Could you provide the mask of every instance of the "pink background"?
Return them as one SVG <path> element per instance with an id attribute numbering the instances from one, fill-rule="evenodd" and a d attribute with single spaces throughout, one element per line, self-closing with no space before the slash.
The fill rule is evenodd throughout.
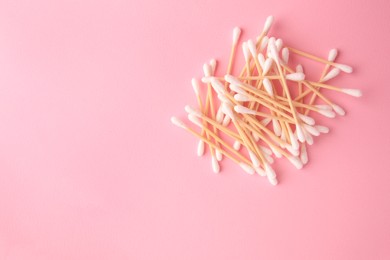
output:
<path id="1" fill-rule="evenodd" d="M 389 25 L 390 5 L 388 1 L 302 1 L 212 1 L 208 0 L 186 1 L 173 0 L 159 1 L 37 0 L 33 1 L 1 0 L 0 5 L 0 259 L 289 259 L 390 259 L 390 213 L 389 188 L 390 174 L 389 59 L 390 34 Z M 209 157 L 199 158 L 195 156 L 196 139 L 170 124 L 169 117 L 174 114 L 184 119 L 183 106 L 188 103 L 196 104 L 190 81 L 191 77 L 200 76 L 202 63 L 216 57 L 223 73 L 230 48 L 231 30 L 236 24 L 245 30 L 244 38 L 255 37 L 268 14 L 273 14 L 277 20 L 271 32 L 286 42 L 326 58 L 329 48 L 340 48 L 339 60 L 355 67 L 355 74 L 343 76 L 333 82 L 341 86 L 362 88 L 365 97 L 357 99 L 342 95 L 333 96 L 348 111 L 347 117 L 320 121 L 331 128 L 331 133 L 315 140 L 315 145 L 310 148 L 310 164 L 299 172 L 282 160 L 274 166 L 280 175 L 280 185 L 274 188 L 263 178 L 247 175 L 231 162 L 225 160 L 221 175 L 212 174 Z"/>

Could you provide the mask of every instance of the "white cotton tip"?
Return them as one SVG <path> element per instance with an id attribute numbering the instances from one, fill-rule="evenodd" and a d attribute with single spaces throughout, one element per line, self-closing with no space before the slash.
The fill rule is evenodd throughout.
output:
<path id="1" fill-rule="evenodd" d="M 361 90 L 357 89 L 342 89 L 342 92 L 349 95 L 356 97 L 361 97 L 362 95 L 362 94 Z"/>
<path id="2" fill-rule="evenodd" d="M 268 78 L 264 78 L 263 80 L 263 84 L 265 89 L 270 96 L 272 97 L 274 96 L 273 87 L 272 83 L 271 82 Z"/>
<path id="3" fill-rule="evenodd" d="M 309 145 L 312 145 L 314 142 L 314 140 L 312 136 L 309 132 L 305 130 L 304 132 L 305 136 L 306 143 Z"/>
<path id="4" fill-rule="evenodd" d="M 344 109 L 339 106 L 335 104 L 333 104 L 332 107 L 333 109 L 338 115 L 343 116 L 345 115 L 345 113 Z"/>
<path id="5" fill-rule="evenodd" d="M 214 74 L 216 69 L 217 63 L 216 59 L 212 59 L 209 61 L 210 67 L 211 65 L 212 74 Z"/>
<path id="6" fill-rule="evenodd" d="M 260 162 L 257 157 L 256 154 L 251 151 L 248 151 L 249 153 L 250 158 L 254 167 L 258 167 L 260 166 Z"/>
<path id="7" fill-rule="evenodd" d="M 272 167 L 269 164 L 265 163 L 264 168 L 267 176 L 271 178 L 276 178 L 276 174 Z"/>
<path id="8" fill-rule="evenodd" d="M 330 80 L 334 78 L 338 75 L 339 75 L 340 71 L 340 69 L 336 68 L 334 68 L 328 72 L 321 80 L 320 82 L 325 82 Z"/>
<path id="9" fill-rule="evenodd" d="M 219 107 L 219 108 L 216 115 L 216 121 L 220 124 L 222 123 L 224 114 L 223 113 L 221 109 L 221 107 Z"/>
<path id="10" fill-rule="evenodd" d="M 273 164 L 274 163 L 274 159 L 270 156 L 266 154 L 263 155 L 265 159 L 269 164 Z"/>
<path id="11" fill-rule="evenodd" d="M 247 45 L 249 50 L 251 54 L 254 58 L 257 58 L 257 52 L 255 43 L 251 40 L 248 40 Z"/>
<path id="12" fill-rule="evenodd" d="M 267 58 L 264 63 L 263 69 L 262 76 L 265 76 L 270 70 L 272 66 L 273 60 L 271 58 Z"/>
<path id="13" fill-rule="evenodd" d="M 257 173 L 261 176 L 263 177 L 266 176 L 266 172 L 260 167 L 256 167 L 255 169 L 256 173 Z"/>
<path id="14" fill-rule="evenodd" d="M 218 94 L 222 94 L 225 93 L 225 89 L 224 84 L 217 79 L 216 78 L 212 78 L 211 80 L 211 84 L 213 88 Z"/>
<path id="15" fill-rule="evenodd" d="M 281 127 L 279 123 L 276 119 L 272 119 L 272 124 L 274 132 L 276 136 L 281 136 L 282 132 L 282 131 Z"/>
<path id="16" fill-rule="evenodd" d="M 247 95 L 239 94 L 235 94 L 234 97 L 235 100 L 241 102 L 245 102 L 250 101 L 250 99 Z"/>
<path id="17" fill-rule="evenodd" d="M 325 110 L 332 110 L 332 107 L 328 105 L 323 104 L 319 104 L 314 106 L 318 108 L 318 109 Z"/>
<path id="18" fill-rule="evenodd" d="M 309 125 L 313 125 L 315 124 L 315 120 L 312 117 L 304 115 L 304 114 L 297 113 L 298 117 L 305 123 Z"/>
<path id="19" fill-rule="evenodd" d="M 260 50 L 261 52 L 266 48 L 268 44 L 269 38 L 268 36 L 264 36 L 261 42 L 260 46 Z"/>
<path id="20" fill-rule="evenodd" d="M 247 94 L 245 90 L 242 89 L 239 85 L 233 84 L 229 84 L 229 88 L 233 91 L 239 94 L 245 95 Z"/>
<path id="21" fill-rule="evenodd" d="M 275 44 L 275 37 L 271 37 L 268 39 L 267 46 L 265 53 L 266 55 L 264 56 L 269 57 L 270 57 L 271 50 L 271 46 Z"/>
<path id="22" fill-rule="evenodd" d="M 247 42 L 243 42 L 242 44 L 242 48 L 244 56 L 246 62 L 249 62 L 250 57 L 250 53 L 249 48 Z"/>
<path id="23" fill-rule="evenodd" d="M 274 60 L 276 64 L 280 64 L 279 56 L 276 45 L 270 41 L 272 43 L 270 44 L 269 42 L 270 56 L 273 60 Z"/>
<path id="24" fill-rule="evenodd" d="M 334 62 L 334 61 L 336 58 L 338 53 L 337 49 L 331 49 L 329 52 L 328 57 L 328 61 L 333 62 Z"/>
<path id="25" fill-rule="evenodd" d="M 192 106 L 186 105 L 184 109 L 185 109 L 185 110 L 188 114 L 192 114 L 198 117 L 202 117 L 202 113 L 196 109 L 191 107 Z"/>
<path id="26" fill-rule="evenodd" d="M 273 153 L 271 152 L 273 151 L 268 148 L 260 145 L 259 147 L 261 151 L 265 154 L 269 155 L 270 157 Z"/>
<path id="27" fill-rule="evenodd" d="M 351 73 L 353 72 L 353 68 L 350 66 L 343 64 L 335 64 L 334 67 L 338 68 L 342 71 L 346 73 Z"/>
<path id="28" fill-rule="evenodd" d="M 174 117 L 171 117 L 171 122 L 175 125 L 184 129 L 187 129 L 187 126 L 180 120 L 176 117 L 172 116 Z"/>
<path id="29" fill-rule="evenodd" d="M 278 52 L 280 52 L 283 46 L 283 42 L 282 39 L 278 38 L 275 42 L 275 46 L 276 46 Z"/>
<path id="30" fill-rule="evenodd" d="M 203 77 L 202 76 L 201 81 L 206 84 L 211 83 L 211 79 L 214 77 L 209 76 L 211 77 Z"/>
<path id="31" fill-rule="evenodd" d="M 301 146 L 300 159 L 304 166 L 305 165 L 308 163 L 308 156 L 307 152 L 306 145 L 303 145 Z"/>
<path id="32" fill-rule="evenodd" d="M 247 114 L 256 115 L 256 111 L 250 109 L 240 105 L 236 105 L 235 107 L 234 105 L 234 110 L 238 113 L 243 114 Z"/>
<path id="33" fill-rule="evenodd" d="M 199 118 L 192 114 L 188 114 L 188 119 L 193 123 L 198 126 L 198 127 L 203 128 L 203 124 Z"/>
<path id="34" fill-rule="evenodd" d="M 320 133 L 315 127 L 308 125 L 304 125 L 305 130 L 309 133 L 314 136 L 319 136 L 320 134 Z"/>
<path id="35" fill-rule="evenodd" d="M 200 157 L 204 155 L 205 147 L 204 143 L 201 139 L 198 143 L 197 150 L 197 155 Z"/>
<path id="36" fill-rule="evenodd" d="M 266 126 L 270 123 L 272 119 L 270 118 L 266 118 L 262 120 L 261 119 L 261 124 L 264 126 Z"/>
<path id="37" fill-rule="evenodd" d="M 299 148 L 299 143 L 295 135 L 290 131 L 289 134 L 290 139 L 292 148 L 295 150 L 298 150 Z"/>
<path id="38" fill-rule="evenodd" d="M 217 96 L 220 101 L 224 103 L 232 104 L 230 100 L 224 95 L 222 94 L 218 94 Z"/>
<path id="39" fill-rule="evenodd" d="M 263 54 L 261 53 L 259 53 L 257 59 L 258 57 L 258 60 L 260 64 L 260 65 L 264 71 L 264 69 L 265 59 Z"/>
<path id="40" fill-rule="evenodd" d="M 239 151 L 241 147 L 241 143 L 240 142 L 236 140 L 233 145 L 234 150 Z"/>
<path id="41" fill-rule="evenodd" d="M 298 157 L 292 156 L 288 156 L 287 159 L 298 169 L 302 169 L 303 165 L 301 161 Z"/>
<path id="42" fill-rule="evenodd" d="M 251 175 L 253 175 L 255 171 L 251 166 L 245 163 L 241 162 L 240 164 L 239 162 L 240 167 L 247 173 Z"/>
<path id="43" fill-rule="evenodd" d="M 296 125 L 296 131 L 298 140 L 302 143 L 305 142 L 305 137 L 302 129 L 300 125 Z"/>
<path id="44" fill-rule="evenodd" d="M 325 110 L 321 109 L 318 111 L 317 112 L 326 117 L 330 118 L 334 118 L 336 115 L 334 111 L 330 110 Z"/>
<path id="45" fill-rule="evenodd" d="M 222 125 L 226 127 L 227 126 L 230 124 L 231 120 L 232 119 L 228 116 L 225 116 L 223 121 L 222 124 Z"/>
<path id="46" fill-rule="evenodd" d="M 283 48 L 282 51 L 282 59 L 285 64 L 287 64 L 289 60 L 289 52 L 288 48 Z"/>
<path id="47" fill-rule="evenodd" d="M 305 74 L 300 72 L 296 72 L 296 73 L 287 74 L 285 77 L 287 80 L 296 81 L 301 81 L 305 79 Z"/>
<path id="48" fill-rule="evenodd" d="M 214 173 L 219 173 L 220 171 L 220 167 L 217 159 L 215 159 L 217 158 L 213 156 L 212 159 L 212 168 Z"/>
<path id="49" fill-rule="evenodd" d="M 274 17 L 272 16 L 268 16 L 266 19 L 263 29 L 263 33 L 264 35 L 267 34 L 271 27 L 274 20 Z"/>
<path id="50" fill-rule="evenodd" d="M 280 158 L 282 157 L 282 155 L 277 149 L 272 146 L 270 146 L 270 148 L 275 156 L 275 157 Z"/>
<path id="51" fill-rule="evenodd" d="M 294 149 L 291 145 L 287 145 L 285 148 L 294 156 L 298 156 L 299 154 L 299 149 Z"/>
<path id="52" fill-rule="evenodd" d="M 271 185 L 275 186 L 279 183 L 278 182 L 277 178 L 272 178 L 268 177 L 268 181 L 269 181 Z"/>
<path id="53" fill-rule="evenodd" d="M 329 133 L 329 128 L 325 126 L 320 125 L 316 125 L 315 127 L 319 132 L 324 134 Z"/>
<path id="54" fill-rule="evenodd" d="M 193 77 L 191 82 L 195 93 L 198 97 L 200 94 L 200 89 L 198 81 L 194 78 Z"/>
<path id="55" fill-rule="evenodd" d="M 224 103 L 223 103 L 221 107 L 222 107 L 222 110 L 224 114 L 231 118 L 235 118 L 235 116 L 232 110 L 232 106 L 228 104 Z"/>
<path id="56" fill-rule="evenodd" d="M 238 85 L 236 86 L 241 86 L 242 84 L 242 82 L 238 79 L 232 75 L 226 74 L 224 77 L 225 81 L 226 81 L 231 84 Z"/>
<path id="57" fill-rule="evenodd" d="M 238 42 L 239 38 L 241 34 L 241 29 L 239 27 L 235 27 L 233 30 L 233 45 L 236 45 Z"/>
<path id="58" fill-rule="evenodd" d="M 215 152 L 216 158 L 218 161 L 222 161 L 223 157 L 223 154 L 219 151 L 221 150 L 216 150 Z"/>
<path id="59" fill-rule="evenodd" d="M 203 66 L 203 70 L 205 78 L 206 77 L 210 77 L 212 75 L 211 66 L 209 64 L 205 63 Z"/>
<path id="60" fill-rule="evenodd" d="M 255 132 L 252 132 L 252 136 L 256 143 L 257 142 L 260 140 L 260 136 Z"/>
<path id="61" fill-rule="evenodd" d="M 299 63 L 296 67 L 296 72 L 298 72 L 303 73 L 304 71 L 303 70 L 303 66 L 300 64 Z"/>

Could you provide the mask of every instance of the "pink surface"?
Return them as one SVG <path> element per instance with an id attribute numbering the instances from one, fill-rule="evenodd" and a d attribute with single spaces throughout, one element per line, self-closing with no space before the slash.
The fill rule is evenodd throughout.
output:
<path id="1" fill-rule="evenodd" d="M 289 259 L 390 259 L 390 222 L 389 180 L 390 131 L 389 108 L 390 88 L 388 83 L 390 32 L 388 28 L 390 9 L 388 1 L 259 1 L 140 1 L 48 1 L 3 1 L 0 8 L 0 259 Z M 355 67 L 355 74 L 345 75 L 336 81 L 338 85 L 362 88 L 365 97 L 357 99 L 341 95 L 333 96 L 349 111 L 346 117 L 321 121 L 331 127 L 331 133 L 316 140 L 310 151 L 310 164 L 300 172 L 281 160 L 275 167 L 280 174 L 280 185 L 274 188 L 263 178 L 247 175 L 231 162 L 224 162 L 222 175 L 213 174 L 208 156 L 200 159 L 195 156 L 196 139 L 170 124 L 170 115 L 184 116 L 183 105 L 196 103 L 190 83 L 191 76 L 200 76 L 202 63 L 214 57 L 221 61 L 220 68 L 224 70 L 230 47 L 231 30 L 236 24 L 245 30 L 244 38 L 253 37 L 260 31 L 265 17 L 271 13 L 277 19 L 271 33 L 283 38 L 286 43 L 326 57 L 329 48 L 340 48 L 339 60 Z"/>

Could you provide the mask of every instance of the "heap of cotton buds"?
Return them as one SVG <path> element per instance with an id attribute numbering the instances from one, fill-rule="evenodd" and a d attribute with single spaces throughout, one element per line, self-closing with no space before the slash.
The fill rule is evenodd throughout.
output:
<path id="1" fill-rule="evenodd" d="M 261 176 L 266 176 L 272 185 L 278 184 L 277 176 L 271 165 L 274 161 L 273 155 L 278 158 L 285 157 L 297 168 L 301 169 L 308 161 L 306 145 L 313 145 L 313 138 L 329 131 L 327 127 L 316 124 L 314 118 L 308 115 L 314 112 L 329 118 L 333 118 L 337 115 L 345 116 L 345 111 L 322 93 L 320 89 L 327 89 L 344 93 L 356 97 L 361 97 L 361 91 L 357 89 L 349 89 L 332 86 L 324 83 L 337 76 L 340 72 L 351 73 L 352 67 L 335 62 L 338 50 L 332 49 L 329 53 L 328 59 L 323 59 L 291 47 L 284 47 L 282 40 L 267 36 L 274 18 L 270 15 L 266 20 L 263 30 L 255 42 L 250 39 L 242 44 L 245 65 L 239 75 L 232 75 L 232 68 L 241 32 L 240 28 L 236 27 L 233 31 L 233 42 L 226 74 L 222 76 L 215 75 L 216 61 L 212 60 L 203 66 L 204 76 L 201 80 L 207 87 L 205 101 L 201 96 L 200 82 L 194 78 L 192 81 L 199 108 L 194 108 L 189 106 L 185 107 L 189 120 L 201 130 L 197 132 L 175 117 L 171 118 L 172 123 L 188 131 L 199 138 L 197 152 L 199 156 L 203 156 L 206 144 L 210 150 L 213 171 L 217 174 L 220 170 L 220 163 L 224 156 L 234 161 L 246 172 L 250 174 L 257 173 Z M 319 81 L 308 81 L 300 64 L 294 69 L 289 66 L 289 59 L 290 53 L 308 58 L 321 63 L 325 66 Z M 221 137 L 221 133 L 232 139 L 230 143 Z M 316 100 L 321 100 L 321 104 L 316 104 Z"/>

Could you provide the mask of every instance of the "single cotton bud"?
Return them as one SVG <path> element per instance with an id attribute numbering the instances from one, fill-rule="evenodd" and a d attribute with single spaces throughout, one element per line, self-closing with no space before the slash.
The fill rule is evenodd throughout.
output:
<path id="1" fill-rule="evenodd" d="M 236 151 L 240 150 L 241 147 L 241 143 L 240 142 L 236 140 L 233 145 L 233 147 Z"/>
<path id="2" fill-rule="evenodd" d="M 201 156 L 203 156 L 204 152 L 204 146 L 205 148 L 204 143 L 201 139 L 198 143 L 197 151 L 197 155 L 200 157 Z"/>

